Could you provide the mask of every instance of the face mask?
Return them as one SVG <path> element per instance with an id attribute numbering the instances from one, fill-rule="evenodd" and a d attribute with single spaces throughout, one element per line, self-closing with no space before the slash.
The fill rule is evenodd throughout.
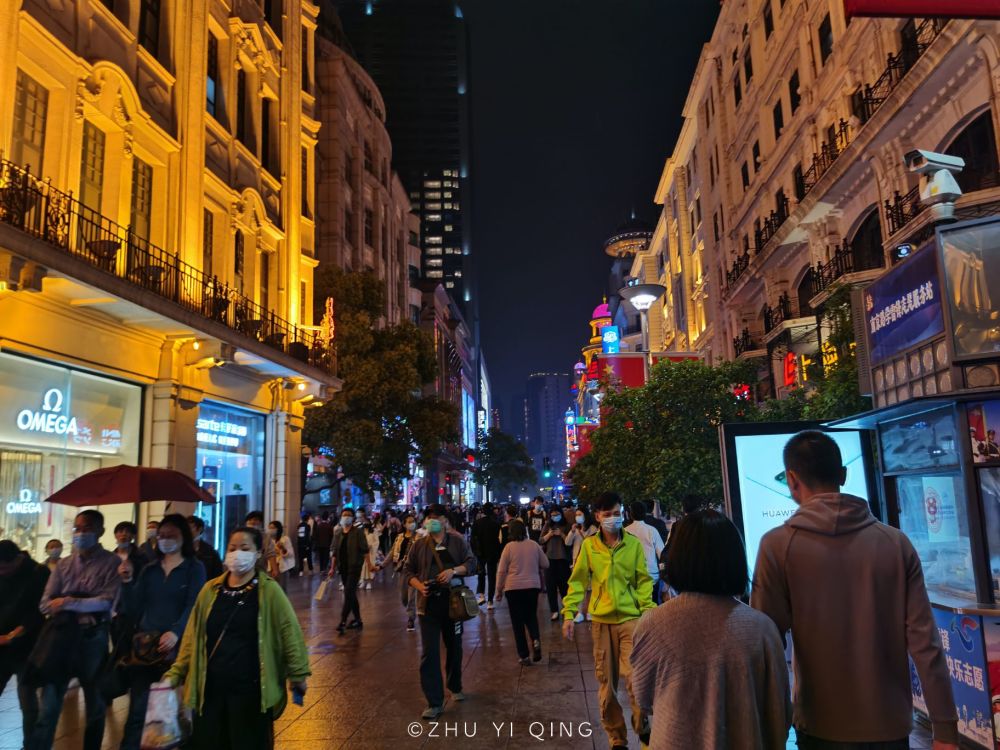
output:
<path id="1" fill-rule="evenodd" d="M 62 553 L 62 547 L 55 547 L 47 550 L 47 555 L 49 559 L 55 560 L 59 559 Z"/>
<path id="2" fill-rule="evenodd" d="M 277 530 L 273 528 L 268 528 L 267 533 L 268 536 L 272 537 L 276 537 L 277 535 Z"/>
<path id="3" fill-rule="evenodd" d="M 232 572 L 241 575 L 246 573 L 253 569 L 256 563 L 257 557 L 257 552 L 250 550 L 235 550 L 227 553 L 225 560 L 226 568 Z"/>
<path id="4" fill-rule="evenodd" d="M 613 516 L 603 519 L 601 523 L 604 530 L 612 533 L 620 530 L 623 524 L 623 520 L 621 516 Z"/>
<path id="5" fill-rule="evenodd" d="M 123 550 L 129 548 L 131 543 L 130 542 L 126 540 L 127 541 L 118 541 L 116 545 L 118 549 L 122 549 Z"/>
<path id="6" fill-rule="evenodd" d="M 562 516 L 560 514 L 556 514 L 551 517 L 552 521 L 556 523 L 560 522 L 562 520 Z"/>
<path id="7" fill-rule="evenodd" d="M 146 530 L 146 541 L 155 541 L 157 536 L 158 530 L 157 528 L 151 528 Z"/>
<path id="8" fill-rule="evenodd" d="M 180 542 L 175 539 L 158 539 L 158 549 L 165 554 L 172 554 L 178 551 L 180 547 Z"/>
<path id="9" fill-rule="evenodd" d="M 440 533 L 443 529 L 442 521 L 436 519 L 429 519 L 424 524 L 425 528 L 429 533 L 434 534 Z"/>
<path id="10" fill-rule="evenodd" d="M 414 522 L 410 522 L 406 524 L 406 529 L 411 532 L 415 530 L 416 528 L 416 523 Z"/>
<path id="11" fill-rule="evenodd" d="M 353 519 L 350 517 L 341 517 L 340 522 L 341 526 L 346 529 L 351 527 L 353 524 Z"/>
<path id="12" fill-rule="evenodd" d="M 577 515 L 575 520 L 577 524 L 582 525 L 585 521 L 585 516 L 581 515 Z"/>
<path id="13" fill-rule="evenodd" d="M 95 546 L 98 542 L 98 538 L 95 532 L 78 532 L 73 534 L 72 543 L 74 548 L 78 550 L 88 550 Z"/>

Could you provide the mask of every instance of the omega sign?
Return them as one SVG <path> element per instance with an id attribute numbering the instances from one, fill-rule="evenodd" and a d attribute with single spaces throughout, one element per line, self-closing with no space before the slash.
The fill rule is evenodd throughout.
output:
<path id="1" fill-rule="evenodd" d="M 6 504 L 6 510 L 7 514 L 36 514 L 41 512 L 42 506 L 40 502 L 33 501 L 32 497 L 32 493 L 30 489 L 21 489 L 19 493 L 19 501 L 11 501 Z"/>
<path id="2" fill-rule="evenodd" d="M 54 388 L 46 391 L 43 397 L 41 411 L 34 411 L 30 409 L 24 409 L 17 414 L 16 423 L 19 430 L 26 432 L 33 432 L 57 435 L 77 435 L 78 431 L 76 418 L 63 413 L 65 398 L 63 392 Z"/>

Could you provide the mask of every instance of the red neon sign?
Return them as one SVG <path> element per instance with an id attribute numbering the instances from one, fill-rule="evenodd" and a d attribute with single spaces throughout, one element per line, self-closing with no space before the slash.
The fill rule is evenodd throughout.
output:
<path id="1" fill-rule="evenodd" d="M 882 17 L 958 18 L 978 18 L 993 19 L 1000 18 L 1000 4 L 995 0 L 845 0 L 845 12 L 848 18 L 861 16 Z"/>
<path id="2" fill-rule="evenodd" d="M 783 366 L 784 384 L 787 387 L 792 387 L 796 385 L 798 381 L 798 365 L 796 356 L 790 352 L 785 355 Z"/>

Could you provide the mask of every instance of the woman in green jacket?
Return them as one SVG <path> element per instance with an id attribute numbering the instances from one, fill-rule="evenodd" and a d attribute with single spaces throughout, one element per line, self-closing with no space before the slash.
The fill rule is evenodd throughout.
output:
<path id="1" fill-rule="evenodd" d="M 286 679 L 296 695 L 304 695 L 310 670 L 304 637 L 289 600 L 276 581 L 256 568 L 264 545 L 260 530 L 241 526 L 231 534 L 225 561 L 227 573 L 206 583 L 198 597 L 186 627 L 177 660 L 164 677 L 173 687 L 183 683 L 183 704 L 195 711 L 192 741 L 192 748 L 210 750 L 253 750 L 273 747 L 273 724 L 287 704 Z"/>

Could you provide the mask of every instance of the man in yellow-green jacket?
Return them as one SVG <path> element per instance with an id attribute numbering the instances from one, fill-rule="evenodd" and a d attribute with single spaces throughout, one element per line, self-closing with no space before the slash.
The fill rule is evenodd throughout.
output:
<path id="1" fill-rule="evenodd" d="M 628 747 L 627 728 L 617 694 L 619 678 L 624 679 L 631 704 L 633 728 L 645 746 L 649 738 L 649 722 L 635 700 L 631 682 L 631 657 L 633 633 L 641 613 L 653 608 L 652 593 L 653 582 L 648 573 L 644 550 L 638 539 L 622 530 L 623 521 L 621 500 L 615 493 L 605 493 L 599 497 L 593 508 L 595 520 L 600 524 L 600 533 L 584 539 L 569 581 L 569 590 L 563 601 L 563 635 L 572 640 L 574 633 L 574 617 L 589 585 L 592 589 L 589 609 L 592 619 L 592 631 L 596 677 L 599 683 L 601 721 L 611 743 L 612 750 Z"/>

